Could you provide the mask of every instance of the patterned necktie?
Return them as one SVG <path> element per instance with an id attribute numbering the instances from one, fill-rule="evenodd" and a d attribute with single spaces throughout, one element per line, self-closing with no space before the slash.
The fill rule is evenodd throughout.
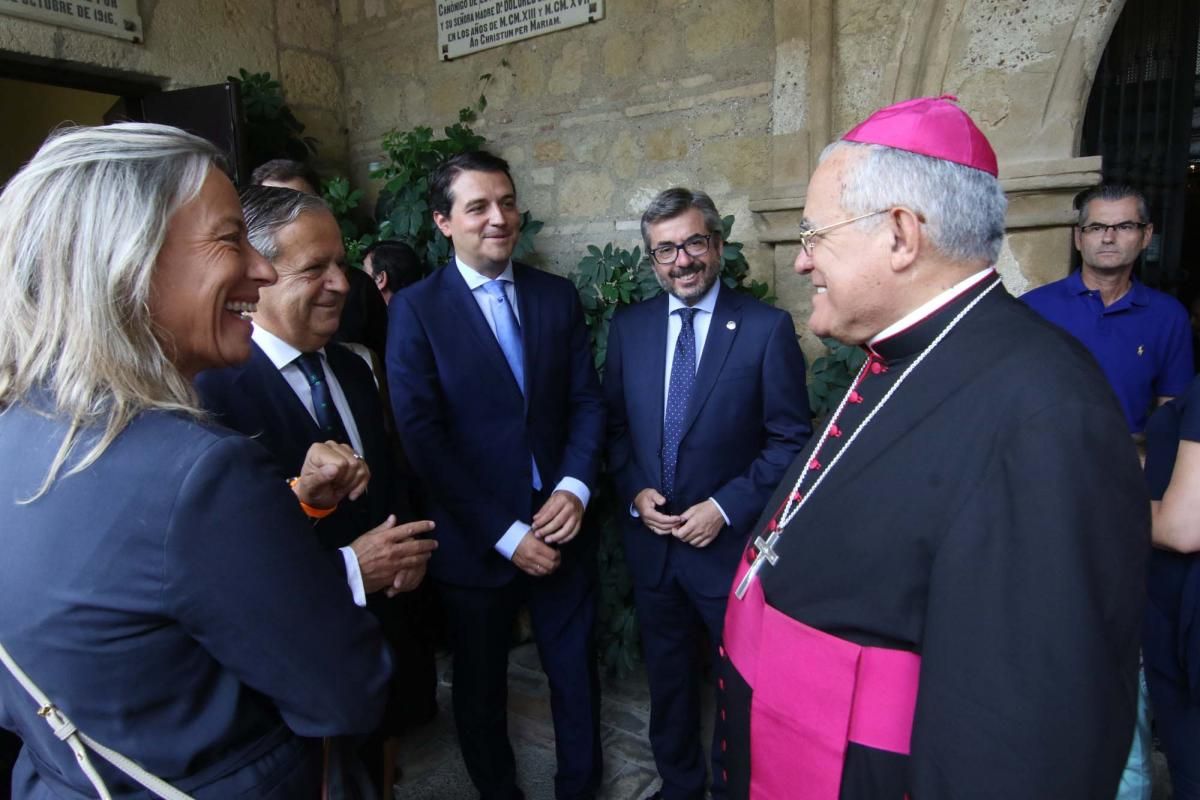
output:
<path id="1" fill-rule="evenodd" d="M 294 361 L 309 383 L 315 416 L 322 433 L 326 440 L 331 440 L 350 445 L 350 439 L 335 405 L 322 366 L 320 353 L 301 353 Z"/>
<path id="2" fill-rule="evenodd" d="M 677 457 L 685 420 L 695 380 L 696 364 L 696 344 L 693 319 L 698 310 L 692 308 L 677 309 L 681 322 L 681 328 L 676 342 L 671 371 L 666 407 L 662 456 L 662 493 L 668 500 L 672 499 L 675 487 Z"/>
<path id="3" fill-rule="evenodd" d="M 505 281 L 497 279 L 483 284 L 483 288 L 492 300 L 492 314 L 496 337 L 506 360 L 523 395 L 525 391 L 523 345 L 518 321 L 505 291 Z M 532 476 L 532 485 L 535 490 L 541 490 L 542 484 L 536 461 L 531 454 Z"/>

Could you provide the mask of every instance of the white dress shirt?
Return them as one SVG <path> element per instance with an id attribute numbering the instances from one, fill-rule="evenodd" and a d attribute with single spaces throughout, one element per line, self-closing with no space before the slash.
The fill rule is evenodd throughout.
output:
<path id="1" fill-rule="evenodd" d="M 692 308 L 697 311 L 692 320 L 696 351 L 696 369 L 698 373 L 718 295 L 721 290 L 721 282 L 719 278 L 694 305 L 689 306 L 674 295 L 668 295 L 666 356 L 664 375 L 663 406 L 664 426 L 666 417 L 670 386 L 670 379 L 677 342 L 682 326 L 682 317 L 675 311 L 685 308 Z M 715 498 L 709 498 L 727 524 L 731 524 L 729 518 Z M 630 514 L 635 517 L 640 516 L 635 507 L 630 505 Z"/>
<path id="2" fill-rule="evenodd" d="M 496 335 L 496 325 L 493 311 L 497 301 L 486 292 L 482 287 L 493 279 L 480 273 L 460 260 L 455 256 L 455 264 L 472 294 L 494 336 Z M 528 523 L 516 519 L 509 527 L 493 547 L 498 552 L 510 561 L 517 546 L 531 527 Z M 515 285 L 512 263 L 510 262 L 496 279 L 502 281 L 508 302 L 520 325 L 520 314 Z M 564 476 L 556 486 L 554 491 L 565 490 L 576 496 L 586 508 L 590 500 L 590 490 L 582 481 L 570 476 Z"/>
<path id="3" fill-rule="evenodd" d="M 252 339 L 268 357 L 293 390 L 315 422 L 317 421 L 309 383 L 295 361 L 303 352 L 256 324 L 252 331 Z M 351 445 L 357 454 L 363 452 L 362 442 L 354 419 L 343 391 L 336 377 L 328 366 L 324 348 L 319 351 L 322 368 L 336 409 L 351 440 Z M 347 578 L 355 603 L 361 607 L 366 605 L 366 594 L 358 559 L 352 548 L 347 546 L 339 549 L 345 564 Z"/>

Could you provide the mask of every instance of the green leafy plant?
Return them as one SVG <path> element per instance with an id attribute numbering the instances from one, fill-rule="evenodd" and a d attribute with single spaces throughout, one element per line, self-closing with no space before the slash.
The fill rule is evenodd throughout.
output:
<path id="1" fill-rule="evenodd" d="M 619 508 L 611 480 L 604 479 L 589 507 L 589 521 L 601 529 L 598 556 L 600 588 L 597 635 L 602 663 L 607 670 L 623 674 L 628 672 L 639 658 L 639 634 L 631 581 L 625 560 L 618 519 L 623 510 Z M 589 330 L 597 370 L 603 375 L 609 328 L 613 316 L 619 308 L 655 297 L 662 292 L 648 257 L 636 245 L 631 251 L 610 243 L 602 247 L 590 244 L 571 277 L 578 291 Z M 765 283 L 750 280 L 742 243 L 727 241 L 736 218 L 731 215 L 722 219 L 723 260 L 720 278 L 725 286 L 769 302 L 773 300 Z"/>
<path id="2" fill-rule="evenodd" d="M 316 152 L 317 139 L 303 136 L 305 127 L 296 117 L 284 100 L 281 84 L 267 72 L 253 74 L 242 68 L 237 76 L 227 76 L 227 80 L 239 85 L 244 116 L 244 132 L 248 159 L 251 164 L 256 165 L 275 158 L 286 158 L 305 162 Z"/>
<path id="3" fill-rule="evenodd" d="M 363 194 L 362 190 L 352 189 L 346 177 L 339 176 L 322 183 L 322 196 L 337 219 L 343 238 L 347 262 L 354 267 L 361 268 L 364 250 L 376 240 L 383 237 L 377 229 L 364 231 L 358 220 L 359 208 Z"/>
<path id="4" fill-rule="evenodd" d="M 460 153 L 481 149 L 486 143 L 486 138 L 476 133 L 470 126 L 487 107 L 486 89 L 494 77 L 491 72 L 479 76 L 480 95 L 474 103 L 459 110 L 457 122 L 443 129 L 441 137 L 436 136 L 432 127 L 418 126 L 405 131 L 393 130 L 384 134 L 382 142 L 385 158 L 381 166 L 369 173 L 372 179 L 384 181 L 375 209 L 378 239 L 400 239 L 411 245 L 424 259 L 428 272 L 447 262 L 450 250 L 449 243 L 432 222 L 432 212 L 428 204 L 429 178 L 433 171 L 447 159 Z M 533 238 L 543 225 L 526 212 L 522 215 L 520 236 L 513 255 L 514 259 L 528 259 L 534 250 Z M 501 60 L 501 66 L 509 67 L 507 60 Z"/>
<path id="5" fill-rule="evenodd" d="M 822 419 L 830 414 L 850 386 L 852 381 L 866 359 L 866 352 L 860 347 L 843 344 L 832 338 L 822 338 L 822 342 L 828 349 L 827 355 L 817 358 L 808 370 L 808 389 L 810 406 L 815 416 Z"/>

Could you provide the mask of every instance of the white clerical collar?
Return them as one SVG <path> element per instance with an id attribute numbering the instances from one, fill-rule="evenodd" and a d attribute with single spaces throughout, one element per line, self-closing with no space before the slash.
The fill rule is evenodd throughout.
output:
<path id="1" fill-rule="evenodd" d="M 493 280 L 463 262 L 455 254 L 455 264 L 470 290 L 474 290 Z M 513 266 L 510 259 L 503 271 L 495 280 L 505 280 L 509 282 L 514 282 Z"/>
<path id="2" fill-rule="evenodd" d="M 691 308 L 704 311 L 710 314 L 714 312 L 716 302 L 721 282 L 719 275 L 715 282 L 695 304 L 689 306 L 674 295 L 668 294 L 668 315 L 673 314 L 676 310 L 684 308 Z"/>
<path id="3" fill-rule="evenodd" d="M 262 327 L 253 324 L 252 331 L 252 339 L 271 361 L 277 369 L 281 369 L 295 361 L 303 352 Z M 315 351 L 324 354 L 326 348 L 322 347 Z"/>
<path id="4" fill-rule="evenodd" d="M 868 347 L 889 338 L 917 324 L 983 281 L 990 275 L 995 275 L 994 269 L 989 266 L 952 286 L 893 323 L 870 339 Z"/>

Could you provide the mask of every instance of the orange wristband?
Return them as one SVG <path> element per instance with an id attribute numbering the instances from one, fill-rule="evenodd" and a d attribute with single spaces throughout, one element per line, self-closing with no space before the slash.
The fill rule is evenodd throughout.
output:
<path id="1" fill-rule="evenodd" d="M 298 501 L 303 512 L 311 519 L 321 519 L 336 511 L 337 505 L 327 508 L 319 508 L 311 506 L 302 501 Z M 301 478 L 295 477 L 288 481 L 289 488 L 294 489 L 295 485 Z"/>

